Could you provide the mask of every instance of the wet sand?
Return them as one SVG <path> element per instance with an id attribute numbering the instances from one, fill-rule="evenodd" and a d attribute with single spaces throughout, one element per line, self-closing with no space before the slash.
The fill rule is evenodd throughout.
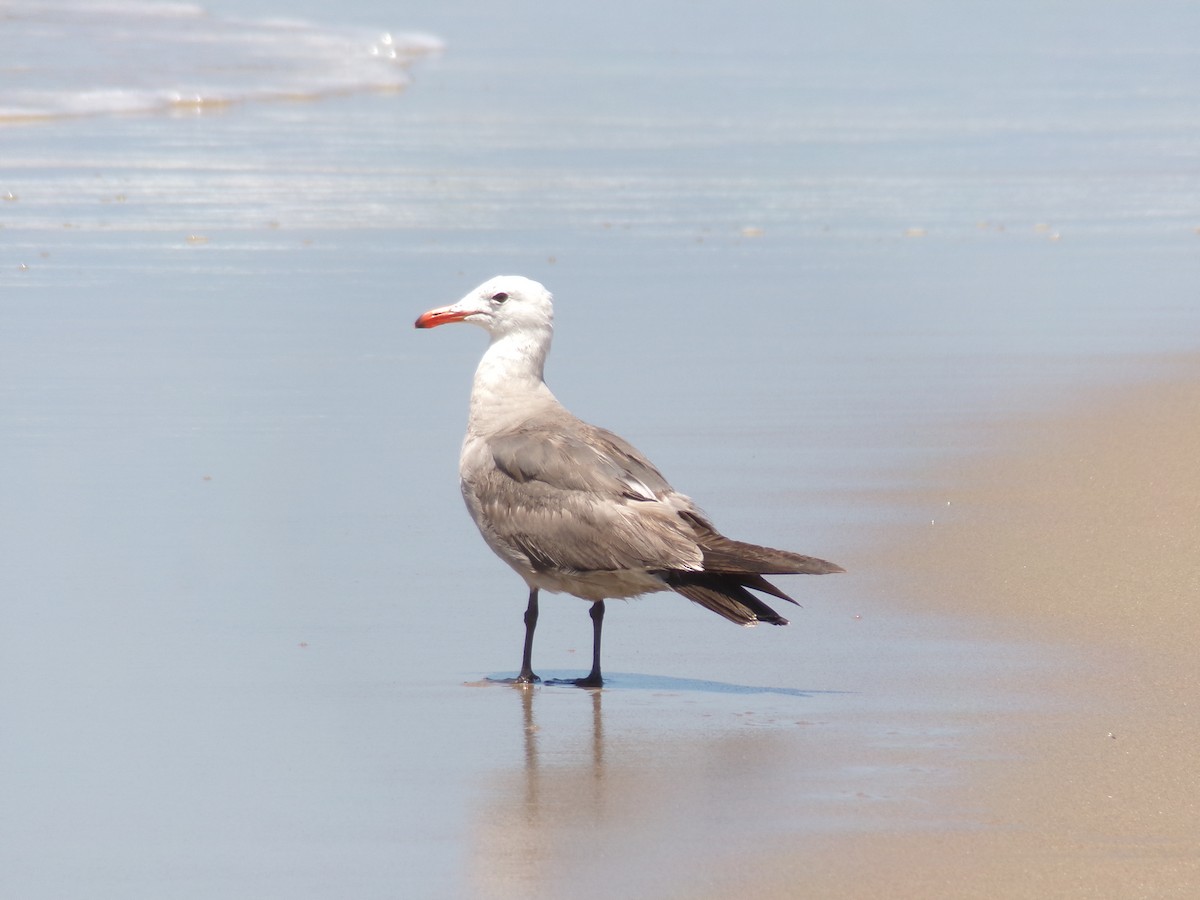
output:
<path id="1" fill-rule="evenodd" d="M 920 524 L 881 536 L 879 553 L 869 561 L 880 586 L 913 611 L 953 614 L 980 638 L 1029 640 L 1039 643 L 1046 667 L 1007 684 L 1037 703 L 1003 727 L 988 729 L 989 743 L 967 767 L 964 780 L 937 799 L 949 824 L 915 828 L 911 808 L 901 808 L 875 832 L 850 836 L 806 835 L 783 841 L 712 888 L 712 896 L 827 897 L 1195 897 L 1200 889 L 1200 670 L 1195 645 L 1200 626 L 1200 359 L 1173 364 L 1169 378 L 1120 390 L 1097 391 L 1071 411 L 1000 425 L 987 441 L 994 449 L 952 471 L 934 472 L 917 495 L 902 499 L 930 512 Z"/>

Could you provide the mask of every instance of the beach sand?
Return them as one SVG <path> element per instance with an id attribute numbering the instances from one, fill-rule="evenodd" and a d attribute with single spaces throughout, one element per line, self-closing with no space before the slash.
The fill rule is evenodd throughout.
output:
<path id="1" fill-rule="evenodd" d="M 1046 666 L 1013 677 L 1026 682 L 1006 686 L 1040 702 L 989 733 L 991 742 L 944 797 L 948 824 L 916 828 L 902 815 L 866 835 L 798 837 L 741 866 L 734 880 L 713 886 L 713 896 L 812 897 L 996 897 L 1179 898 L 1200 896 L 1200 668 L 1195 647 L 1200 621 L 1200 359 L 1173 364 L 1169 379 L 1089 395 L 1077 409 L 999 425 L 987 443 L 995 448 L 948 471 L 934 472 L 912 501 L 931 515 L 901 535 L 889 531 L 870 563 L 881 586 L 913 610 L 952 614 L 981 638 L 1030 640 L 1039 644 Z"/>

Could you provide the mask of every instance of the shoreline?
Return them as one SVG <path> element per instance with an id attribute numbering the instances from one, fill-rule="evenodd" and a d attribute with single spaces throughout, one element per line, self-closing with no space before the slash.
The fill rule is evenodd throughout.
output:
<path id="1" fill-rule="evenodd" d="M 1200 781 L 1195 766 L 1200 740 L 1200 670 L 1194 645 L 1200 629 L 1200 361 L 1194 356 L 1137 385 L 1094 392 L 1070 407 L 1000 424 L 993 450 L 931 474 L 906 500 L 939 516 L 920 525 L 887 526 L 888 542 L 862 558 L 874 583 L 886 588 L 897 608 L 950 615 L 982 639 L 1021 639 L 1038 645 L 1047 667 L 1015 676 L 1015 688 L 1037 704 L 988 731 L 985 753 L 963 762 L 964 781 L 938 797 L 963 821 L 930 829 L 898 813 L 892 827 L 850 837 L 802 835 L 784 839 L 749 879 L 739 872 L 737 891 L 745 895 L 827 897 L 1191 897 L 1200 887 Z M 728 895 L 731 885 L 724 884 L 712 896 Z"/>

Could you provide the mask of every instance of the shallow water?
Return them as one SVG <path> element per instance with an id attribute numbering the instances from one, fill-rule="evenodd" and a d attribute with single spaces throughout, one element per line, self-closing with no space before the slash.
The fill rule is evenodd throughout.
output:
<path id="1" fill-rule="evenodd" d="M 909 22 L 885 6 L 800 15 L 787 4 L 751 4 L 734 13 L 678 3 L 597 11 L 443 4 L 414 18 L 381 3 L 284 4 L 210 4 L 208 24 L 304 17 L 313 33 L 435 33 L 448 48 L 415 64 L 409 88 L 276 103 L 242 82 L 242 103 L 175 114 L 61 116 L 0 127 L 0 468 L 0 556 L 8 587 L 0 618 L 1 884 L 15 896 L 370 896 L 587 895 L 593 871 L 617 858 L 629 892 L 667 894 L 728 864 L 763 836 L 972 819 L 935 800 L 987 746 L 987 731 L 1041 702 L 1023 687 L 1051 668 L 1037 647 L 980 643 L 957 623 L 890 612 L 886 575 L 855 564 L 877 526 L 939 517 L 891 499 L 934 460 L 981 448 L 967 424 L 1061 402 L 1080 386 L 1145 377 L 1158 355 L 1195 350 L 1199 334 L 1195 91 L 1182 6 L 1170 25 L 1127 11 L 1071 15 L 1018 6 L 989 23 L 929 3 Z M 484 337 L 470 328 L 414 333 L 411 320 L 501 270 L 539 277 L 556 293 L 559 332 L 548 376 L 570 408 L 631 438 L 733 535 L 826 556 L 852 570 L 845 577 L 791 582 L 803 604 L 789 629 L 740 630 L 664 595 L 613 606 L 605 627 L 610 689 L 472 687 L 518 664 L 524 588 L 482 545 L 460 504 L 455 472 L 469 380 Z M 545 677 L 586 670 L 590 625 L 582 602 L 547 600 L 534 663 Z M 47 60 L 41 75 L 62 98 L 95 86 Z M 163 55 L 188 71 L 188 42 Z M 715 822 L 723 849 L 703 840 Z"/>
<path id="2" fill-rule="evenodd" d="M 401 35 L 291 18 L 213 13 L 198 4 L 136 1 L 92 2 L 13 0 L 2 10 L 7 50 L 2 70 L 8 83 L 0 110 L 0 123 L 17 124 L 82 116 L 152 113 L 186 114 L 246 101 L 308 100 L 369 90 L 398 90 L 409 84 L 406 68 L 413 60 L 442 49 L 436 38 L 419 35 Z"/>

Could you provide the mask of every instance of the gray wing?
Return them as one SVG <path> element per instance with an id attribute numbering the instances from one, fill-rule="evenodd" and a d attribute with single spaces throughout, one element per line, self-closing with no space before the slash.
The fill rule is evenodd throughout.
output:
<path id="1" fill-rule="evenodd" d="M 564 490 L 589 492 L 599 495 L 621 496 L 633 500 L 653 501 L 675 492 L 655 467 L 630 444 L 611 432 L 579 422 L 572 431 L 524 430 L 492 437 L 488 442 L 495 465 L 516 482 L 538 481 Z"/>
<path id="2" fill-rule="evenodd" d="M 703 559 L 692 528 L 678 513 L 694 509 L 689 499 L 675 492 L 653 465 L 628 443 L 611 433 L 574 420 L 559 427 L 525 428 L 487 438 L 473 472 L 464 474 L 464 490 L 472 493 L 480 526 L 490 541 L 526 557 L 533 569 L 558 569 L 570 571 L 616 571 L 628 569 L 699 570 Z"/>

